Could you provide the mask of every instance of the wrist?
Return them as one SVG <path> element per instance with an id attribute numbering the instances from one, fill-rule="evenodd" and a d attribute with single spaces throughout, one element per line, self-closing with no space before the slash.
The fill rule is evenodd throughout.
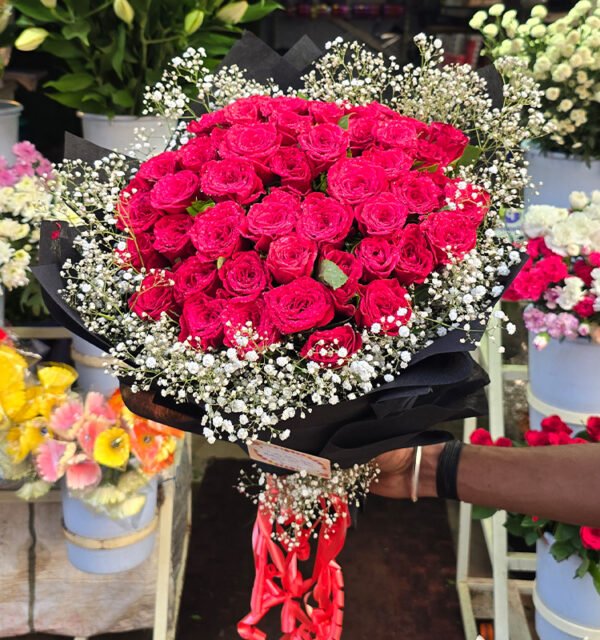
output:
<path id="1" fill-rule="evenodd" d="M 419 483 L 419 497 L 437 497 L 436 477 L 439 459 L 441 453 L 444 447 L 444 443 L 441 444 L 431 445 L 423 447 Z"/>

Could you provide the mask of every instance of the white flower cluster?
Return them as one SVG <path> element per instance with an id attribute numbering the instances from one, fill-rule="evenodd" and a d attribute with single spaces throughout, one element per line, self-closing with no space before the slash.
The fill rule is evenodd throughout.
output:
<path id="1" fill-rule="evenodd" d="M 507 55 L 517 56 L 526 62 L 534 77 L 541 85 L 545 93 L 545 111 L 553 126 L 552 140 L 558 145 L 587 156 L 598 156 L 594 141 L 588 137 L 598 135 L 600 112 L 600 8 L 595 0 L 579 0 L 567 14 L 549 25 L 545 24 L 547 9 L 542 5 L 534 6 L 527 22 L 519 23 L 516 10 L 505 11 L 502 4 L 493 5 L 488 11 L 478 11 L 470 22 L 472 27 L 481 31 L 484 37 L 487 52 L 493 59 Z"/>
<path id="2" fill-rule="evenodd" d="M 520 254 L 497 229 L 502 225 L 499 213 L 503 206 L 515 206 L 526 177 L 520 164 L 520 144 L 540 122 L 536 85 L 514 72 L 505 91 L 505 108 L 492 110 L 482 80 L 466 66 L 436 69 L 441 51 L 437 42 L 418 39 L 425 63 L 421 68 L 407 67 L 400 74 L 394 65 L 385 67 L 382 57 L 337 42 L 307 77 L 301 95 L 309 99 L 338 100 L 356 96 L 388 102 L 390 83 L 398 89 L 388 104 L 402 112 L 431 121 L 445 121 L 468 130 L 483 151 L 475 163 L 458 171 L 491 191 L 492 204 L 475 249 L 427 278 L 419 296 L 409 287 L 413 310 L 410 320 L 395 337 L 383 335 L 376 325 L 362 332 L 363 347 L 337 369 L 324 368 L 300 358 L 300 338 L 292 336 L 263 350 L 241 354 L 234 348 L 204 352 L 178 341 L 179 323 L 165 315 L 157 322 L 147 322 L 128 310 L 127 300 L 147 273 L 120 269 L 114 250 L 126 248 L 126 236 L 116 229 L 113 214 L 117 197 L 129 178 L 126 162 L 113 154 L 97 167 L 88 168 L 73 162 L 61 171 L 63 188 L 70 185 L 69 207 L 90 222 L 90 229 L 79 237 L 81 261 L 65 264 L 66 298 L 78 311 L 90 330 L 103 336 L 114 346 L 115 372 L 131 379 L 134 390 L 158 389 L 163 396 L 198 405 L 206 438 L 248 441 L 263 435 L 287 438 L 286 420 L 306 416 L 314 405 L 333 404 L 357 398 L 396 378 L 409 364 L 413 355 L 450 330 L 463 329 L 478 339 L 477 331 L 489 316 L 493 301 L 504 290 L 499 282 L 520 259 Z M 242 78 L 236 72 L 211 75 L 210 100 L 233 100 L 232 78 Z M 234 89 L 242 95 L 272 92 L 272 87 L 259 88 L 251 81 Z M 370 69 L 371 82 L 352 82 L 360 68 Z M 199 78 L 198 93 L 209 96 L 208 80 Z M 344 69 L 348 68 L 348 84 L 344 86 Z M 206 106 L 223 104 L 210 101 Z"/>

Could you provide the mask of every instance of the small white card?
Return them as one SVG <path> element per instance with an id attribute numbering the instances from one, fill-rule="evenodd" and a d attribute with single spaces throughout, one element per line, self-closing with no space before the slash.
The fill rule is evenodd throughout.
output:
<path id="1" fill-rule="evenodd" d="M 256 461 L 298 472 L 304 470 L 309 474 L 327 479 L 331 478 L 331 464 L 329 460 L 324 458 L 304 453 L 263 441 L 258 440 L 248 445 L 248 451 L 250 458 Z"/>

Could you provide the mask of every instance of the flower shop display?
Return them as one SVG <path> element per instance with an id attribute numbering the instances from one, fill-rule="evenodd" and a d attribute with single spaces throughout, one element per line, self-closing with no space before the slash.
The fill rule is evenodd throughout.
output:
<path id="1" fill-rule="evenodd" d="M 588 414 L 600 413 L 600 403 L 597 392 L 600 379 L 598 364 L 600 356 L 600 223 L 600 190 L 589 195 L 576 191 L 570 195 L 571 209 L 533 204 L 525 213 L 523 229 L 528 239 L 527 250 L 530 258 L 506 295 L 511 299 L 531 302 L 524 312 L 525 324 L 530 336 L 529 363 L 529 379 L 530 419 L 535 428 L 544 416 L 559 412 L 573 428 L 582 426 Z"/>
<path id="2" fill-rule="evenodd" d="M 508 513 L 506 527 L 510 534 L 523 538 L 528 545 L 537 544 L 537 563 L 536 580 L 533 599 L 536 609 L 535 624 L 540 640 L 574 640 L 585 637 L 596 637 L 600 632 L 600 530 L 585 526 L 578 526 L 551 521 L 532 515 Z M 583 430 L 575 433 L 559 416 L 555 415 L 543 419 L 540 430 L 531 430 L 525 433 L 526 446 L 551 446 L 600 443 L 600 417 L 589 417 Z M 493 442 L 488 431 L 478 428 L 472 435 L 471 440 L 473 444 L 488 446 L 514 446 L 509 438 L 500 438 Z"/>
<path id="3" fill-rule="evenodd" d="M 77 109 L 83 119 L 84 137 L 106 148 L 126 151 L 142 139 L 152 154 L 164 150 L 176 123 L 144 114 L 143 103 L 144 86 L 155 84 L 168 61 L 189 47 L 204 47 L 211 65 L 223 57 L 242 32 L 241 25 L 257 21 L 280 6 L 272 0 L 261 0 L 252 3 L 242 0 L 198 4 L 195 0 L 169 0 L 148 4 L 117 0 L 100 4 L 71 0 L 44 2 L 37 0 L 14 0 L 13 4 L 20 17 L 17 23 L 23 27 L 15 42 L 16 48 L 25 51 L 39 50 L 54 56 L 65 72 L 57 79 L 46 83 L 49 96 L 64 105 Z"/>
<path id="4" fill-rule="evenodd" d="M 61 172 L 64 181 L 77 172 L 81 179 L 69 202 L 88 224 L 79 230 L 45 224 L 41 265 L 36 270 L 52 312 L 71 329 L 113 355 L 115 372 L 132 388 L 127 399 L 140 415 L 158 415 L 171 408 L 171 423 L 249 447 L 253 458 L 296 472 L 285 476 L 269 473 L 242 480 L 240 489 L 253 496 L 251 485 L 260 487 L 253 546 L 257 571 L 251 612 L 238 626 L 242 638 L 256 637 L 261 619 L 272 607 L 283 603 L 282 631 L 323 639 L 341 635 L 342 576 L 335 559 L 343 545 L 352 506 L 363 498 L 377 472 L 369 460 L 386 450 L 449 439 L 449 434 L 431 429 L 439 421 L 480 413 L 484 376 L 468 354 L 520 259 L 520 253 L 497 231 L 501 207 L 518 205 L 518 190 L 525 183 L 520 142 L 543 128 L 535 81 L 513 70 L 502 96 L 489 97 L 485 78 L 463 65 L 440 68 L 441 42 L 417 36 L 423 59 L 420 68 L 399 66 L 352 43 L 335 42 L 294 90 L 284 93 L 274 84 L 247 79 L 239 68 L 226 66 L 212 74 L 204 67 L 203 52 L 187 51 L 147 95 L 151 112 L 158 102 L 179 117 L 203 104 L 205 114 L 193 118 L 173 149 L 143 162 L 133 175 L 125 161 L 114 154 L 96 163 L 98 150 L 76 144 Z M 311 537 L 317 538 L 316 564 L 307 577 L 297 563 L 309 558 Z"/>
<path id="5" fill-rule="evenodd" d="M 592 191 L 600 184 L 600 8 L 595 0 L 581 0 L 572 7 L 568 14 L 549 24 L 544 24 L 548 10 L 542 5 L 533 6 L 529 20 L 522 23 L 518 22 L 516 10 L 504 11 L 504 5 L 496 4 L 487 11 L 477 11 L 470 24 L 484 36 L 485 54 L 493 59 L 506 55 L 514 55 L 525 61 L 544 92 L 543 103 L 545 114 L 554 129 L 549 136 L 532 142 L 528 150 L 529 170 L 534 183 L 526 192 L 526 203 L 545 203 L 563 207 L 568 205 L 568 194 L 574 190 Z"/>

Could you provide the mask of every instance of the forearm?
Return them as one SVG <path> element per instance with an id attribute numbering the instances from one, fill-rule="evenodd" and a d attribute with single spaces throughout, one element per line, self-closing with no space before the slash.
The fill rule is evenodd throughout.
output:
<path id="1" fill-rule="evenodd" d="M 466 445 L 463 450 L 458 469 L 458 494 L 461 500 L 477 505 L 502 509 L 574 524 L 600 527 L 600 445 L 584 444 L 547 447 L 500 448 Z M 420 496 L 436 496 L 435 475 L 441 447 L 435 446 L 424 449 Z"/>

